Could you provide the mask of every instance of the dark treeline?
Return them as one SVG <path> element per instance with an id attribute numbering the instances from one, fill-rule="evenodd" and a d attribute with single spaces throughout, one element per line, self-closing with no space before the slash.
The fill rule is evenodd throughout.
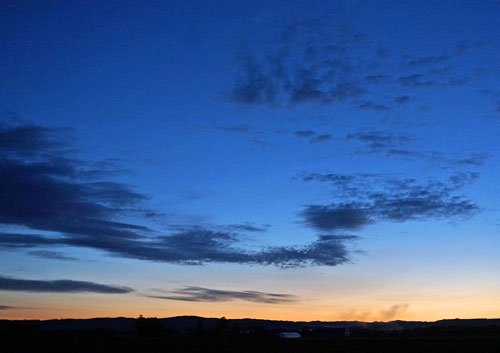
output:
<path id="1" fill-rule="evenodd" d="M 242 319 L 243 320 L 209 319 L 194 317 L 180 317 L 167 319 L 147 318 L 141 317 L 137 319 L 122 318 L 78 320 L 50 320 L 46 321 L 30 320 L 10 321 L 0 320 L 0 346 L 3 352 L 125 352 L 206 352 L 210 351 L 251 353 L 256 352 L 438 352 L 500 352 L 500 320 L 451 320 L 428 323 L 407 322 L 377 323 L 326 323 L 313 322 L 307 323 Z M 282 338 L 282 332 L 292 332 L 301 338 Z"/>
<path id="2" fill-rule="evenodd" d="M 113 319 L 59 320 L 37 321 L 39 320 L 0 321 L 0 341 L 3 352 L 135 352 L 239 352 L 243 353 L 278 352 L 385 352 L 500 352 L 500 320 L 451 320 L 428 323 L 407 322 L 377 323 L 325 323 L 314 322 L 306 323 L 242 319 L 243 320 L 209 319 L 194 317 L 182 317 L 166 319 L 148 318 L 141 317 L 137 319 L 117 318 Z M 292 332 L 301 338 L 287 339 L 279 336 L 285 331 Z"/>

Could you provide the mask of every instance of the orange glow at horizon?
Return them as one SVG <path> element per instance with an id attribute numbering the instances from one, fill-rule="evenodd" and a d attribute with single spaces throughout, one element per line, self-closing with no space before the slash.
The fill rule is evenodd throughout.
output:
<path id="1" fill-rule="evenodd" d="M 438 296 L 421 298 L 410 301 L 401 300 L 397 302 L 375 299 L 356 306 L 356 299 L 333 302 L 324 299 L 309 302 L 305 301 L 289 304 L 263 304 L 238 301 L 220 302 L 187 302 L 137 297 L 115 296 L 111 298 L 101 295 L 92 295 L 81 296 L 47 295 L 36 297 L 25 295 L 21 297 L 23 304 L 13 305 L 15 296 L 11 296 L 10 302 L 16 309 L 0 311 L 0 319 L 50 319 L 106 317 L 126 317 L 135 318 L 139 316 L 164 318 L 173 316 L 192 315 L 206 317 L 225 317 L 229 319 L 246 318 L 297 321 L 387 321 L 398 320 L 433 321 L 454 318 L 500 318 L 500 299 L 492 294 L 480 296 L 446 298 Z"/>

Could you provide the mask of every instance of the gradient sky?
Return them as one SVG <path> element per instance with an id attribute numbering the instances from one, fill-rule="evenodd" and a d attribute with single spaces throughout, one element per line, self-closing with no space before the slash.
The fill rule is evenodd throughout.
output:
<path id="1" fill-rule="evenodd" d="M 0 7 L 0 194 L 0 318 L 34 318 L 195 315 L 300 320 L 435 320 L 445 318 L 500 317 L 500 205 L 499 161 L 500 116 L 500 3 L 495 1 L 204 1 L 132 2 L 126 1 L 66 2 L 3 1 Z"/>

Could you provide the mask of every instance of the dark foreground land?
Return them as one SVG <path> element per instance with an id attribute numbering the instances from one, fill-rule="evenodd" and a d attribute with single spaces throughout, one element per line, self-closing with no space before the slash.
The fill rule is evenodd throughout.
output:
<path id="1" fill-rule="evenodd" d="M 0 321 L 0 352 L 68 352 L 72 353 L 111 352 L 132 352 L 136 353 L 159 352 L 227 352 L 246 353 L 285 352 L 290 353 L 355 352 L 472 352 L 476 353 L 489 352 L 500 352 L 500 323 L 496 320 L 464 320 L 436 323 L 407 323 L 403 322 L 366 324 L 362 323 L 298 323 L 249 320 L 205 319 L 190 317 L 190 318 L 154 319 L 111 319 L 32 321 Z M 280 332 L 300 333 L 301 338 L 289 339 L 279 338 Z M 350 336 L 345 336 L 348 327 Z"/>

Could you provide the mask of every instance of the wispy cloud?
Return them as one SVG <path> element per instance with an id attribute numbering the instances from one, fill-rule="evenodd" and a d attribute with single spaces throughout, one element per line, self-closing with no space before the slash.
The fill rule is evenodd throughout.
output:
<path id="1" fill-rule="evenodd" d="M 244 124 L 240 124 L 238 125 L 234 125 L 218 126 L 214 127 L 214 129 L 230 133 L 249 133 L 254 132 L 254 130 L 250 125 Z"/>
<path id="2" fill-rule="evenodd" d="M 266 247 L 259 250 L 242 249 L 240 237 L 244 233 L 264 232 L 269 226 L 249 223 L 222 225 L 195 225 L 171 227 L 165 230 L 155 230 L 143 224 L 145 215 L 157 211 L 148 209 L 144 204 L 148 198 L 125 184 L 110 180 L 113 175 L 108 173 L 109 169 L 101 170 L 99 164 L 83 161 L 73 157 L 68 144 L 58 135 L 62 132 L 34 126 L 4 127 L 0 131 L 0 151 L 2 158 L 0 162 L 0 183 L 6 190 L 0 201 L 0 224 L 23 226 L 33 230 L 28 233 L 17 233 L 5 231 L 0 234 L 0 246 L 7 248 L 35 248 L 29 254 L 54 259 L 63 259 L 61 255 L 53 250 L 48 251 L 43 247 L 56 246 L 87 247 L 107 252 L 115 256 L 145 260 L 198 265 L 211 262 L 270 265 L 285 267 L 312 265 L 335 266 L 349 261 L 349 254 L 344 239 L 317 240 L 302 246 L 282 246 Z M 136 222 L 122 222 L 125 217 L 138 220 Z M 45 235 L 43 231 L 50 231 L 52 235 Z"/>
<path id="3" fill-rule="evenodd" d="M 411 97 L 407 95 L 401 95 L 403 96 L 399 96 L 395 97 L 393 101 L 399 105 L 409 103 L 411 99 Z"/>
<path id="4" fill-rule="evenodd" d="M 454 164 L 459 165 L 467 166 L 476 167 L 482 166 L 491 155 L 487 153 L 473 153 L 466 157 L 453 160 Z"/>
<path id="5" fill-rule="evenodd" d="M 329 104 L 351 100 L 360 97 L 365 90 L 358 75 L 354 75 L 357 58 L 352 57 L 353 48 L 358 46 L 362 41 L 362 36 L 358 33 L 350 32 L 345 29 L 337 29 L 333 30 L 337 36 L 331 36 L 332 40 L 327 42 L 322 40 L 325 31 L 331 31 L 327 24 L 320 21 L 303 21 L 289 26 L 285 29 L 274 45 L 271 51 L 261 58 L 249 52 L 242 56 L 241 65 L 239 75 L 228 95 L 233 101 L 250 105 L 263 104 L 274 105 L 311 103 Z"/>
<path id="6" fill-rule="evenodd" d="M 368 151 L 373 153 L 378 152 L 378 153 L 382 152 L 390 154 L 392 150 L 393 151 L 403 150 L 408 147 L 405 146 L 413 140 L 411 136 L 406 135 L 402 134 L 397 134 L 386 131 L 367 131 L 356 133 L 352 133 L 345 136 L 346 140 L 357 141 L 363 143 L 368 149 Z"/>
<path id="7" fill-rule="evenodd" d="M 314 137 L 309 140 L 310 143 L 317 143 L 329 141 L 333 138 L 332 137 L 330 134 L 321 134 Z"/>
<path id="8" fill-rule="evenodd" d="M 360 34 L 354 30 L 335 26 L 330 21 L 318 20 L 300 21 L 287 26 L 272 44 L 259 46 L 259 51 L 246 51 L 241 57 L 238 73 L 233 85 L 228 93 L 229 100 L 246 105 L 292 106 L 312 103 L 326 105 L 346 103 L 358 110 L 391 111 L 391 104 L 398 105 L 408 102 L 408 94 L 401 95 L 401 90 L 406 91 L 425 88 L 442 88 L 465 85 L 470 79 L 465 70 L 456 70 L 457 58 L 468 54 L 472 47 L 477 48 L 481 47 L 466 41 L 460 41 L 441 52 L 418 55 L 404 55 L 399 61 L 384 48 L 376 48 L 368 35 Z M 393 102 L 379 103 L 380 96 L 388 93 L 397 97 Z M 455 72 L 462 72 L 464 76 L 456 77 Z"/>
<path id="9" fill-rule="evenodd" d="M 310 143 L 317 143 L 330 141 L 333 138 L 331 134 L 321 134 L 316 132 L 312 130 L 299 130 L 294 132 L 295 136 L 300 138 L 305 139 Z"/>
<path id="10" fill-rule="evenodd" d="M 438 75 L 432 75 L 421 73 L 415 73 L 408 75 L 401 76 L 398 80 L 401 86 L 407 88 L 420 88 L 441 87 L 445 87 L 462 86 L 470 81 L 470 78 L 466 76 L 458 77 L 452 76 L 446 73 L 446 71 L 442 72 L 438 71 L 434 73 Z"/>
<path id="11" fill-rule="evenodd" d="M 252 223 L 246 222 L 247 223 L 239 224 L 233 224 L 226 226 L 227 229 L 235 231 L 250 232 L 255 233 L 262 232 L 266 232 L 269 227 L 269 225 L 256 225 Z"/>
<path id="12" fill-rule="evenodd" d="M 444 219 L 459 217 L 469 217 L 477 213 L 481 209 L 474 202 L 457 193 L 461 188 L 477 179 L 478 175 L 474 173 L 456 173 L 444 181 L 432 180 L 421 183 L 414 179 L 398 179 L 377 175 L 308 174 L 303 176 L 303 181 L 310 181 L 314 180 L 329 183 L 334 191 L 335 199 L 333 203 L 325 205 L 307 205 L 302 212 L 301 216 L 306 224 L 319 231 L 357 230 L 375 221 L 405 222 L 411 220 Z"/>
<path id="13" fill-rule="evenodd" d="M 0 305 L 0 311 L 3 310 L 9 310 L 16 309 L 15 307 L 11 306 L 4 305 Z"/>
<path id="14" fill-rule="evenodd" d="M 450 58 L 449 54 L 443 53 L 442 54 L 430 56 L 415 57 L 408 60 L 407 65 L 413 67 L 430 66 L 436 64 L 442 63 L 448 61 Z"/>
<path id="15" fill-rule="evenodd" d="M 402 86 L 407 87 L 413 88 L 428 87 L 436 86 L 438 83 L 435 81 L 426 77 L 424 74 L 413 74 L 399 77 L 399 82 Z"/>
<path id="16" fill-rule="evenodd" d="M 392 76 L 391 75 L 381 74 L 372 74 L 364 77 L 364 81 L 373 84 L 378 84 L 385 83 L 391 80 L 392 78 Z"/>
<path id="17" fill-rule="evenodd" d="M 316 132 L 312 130 L 297 130 L 299 131 L 295 131 L 294 134 L 295 135 L 298 137 L 303 138 L 310 138 L 316 136 Z"/>
<path id="18" fill-rule="evenodd" d="M 170 291 L 168 295 L 150 295 L 147 297 L 162 299 L 181 301 L 198 302 L 219 302 L 237 300 L 271 304 L 286 304 L 294 302 L 298 300 L 298 297 L 288 294 L 281 294 L 253 291 L 234 291 L 214 289 L 192 286 L 182 288 Z"/>
<path id="19" fill-rule="evenodd" d="M 394 320 L 401 319 L 401 316 L 407 312 L 409 305 L 405 303 L 393 305 L 386 309 L 375 312 L 368 310 L 352 309 L 348 311 L 341 313 L 340 316 L 343 320 L 347 320 L 352 321 L 352 320 L 361 321 L 389 321 Z"/>
<path id="20" fill-rule="evenodd" d="M 388 157 L 395 157 L 415 160 L 419 159 L 448 168 L 451 166 L 460 167 L 478 167 L 484 164 L 490 155 L 486 153 L 472 153 L 457 156 L 435 151 L 421 149 L 416 143 L 416 138 L 410 134 L 396 133 L 389 131 L 368 130 L 359 132 L 347 134 L 343 139 L 359 143 L 363 147 L 356 150 L 356 153 L 369 154 L 376 154 Z"/>
<path id="21" fill-rule="evenodd" d="M 387 321 L 396 319 L 400 318 L 400 316 L 404 314 L 408 308 L 409 305 L 405 303 L 401 304 L 397 304 L 392 306 L 386 310 L 382 310 L 380 314 L 382 319 L 383 320 Z"/>
<path id="22" fill-rule="evenodd" d="M 363 102 L 357 106 L 359 109 L 366 110 L 372 110 L 382 112 L 387 111 L 391 110 L 389 109 L 391 108 L 386 105 L 372 101 L 365 101 Z"/>
<path id="23" fill-rule="evenodd" d="M 74 257 L 68 256 L 62 253 L 57 251 L 41 250 L 32 250 L 34 251 L 29 251 L 28 254 L 34 256 L 47 259 L 59 260 L 63 260 L 67 261 L 72 260 L 76 260 L 76 258 Z"/>
<path id="24" fill-rule="evenodd" d="M 47 292 L 56 293 L 58 292 L 69 293 L 90 292 L 112 294 L 121 294 L 133 292 L 133 288 L 100 284 L 92 282 L 68 280 L 32 280 L 15 278 L 0 276 L 0 290 L 7 291 Z"/>

